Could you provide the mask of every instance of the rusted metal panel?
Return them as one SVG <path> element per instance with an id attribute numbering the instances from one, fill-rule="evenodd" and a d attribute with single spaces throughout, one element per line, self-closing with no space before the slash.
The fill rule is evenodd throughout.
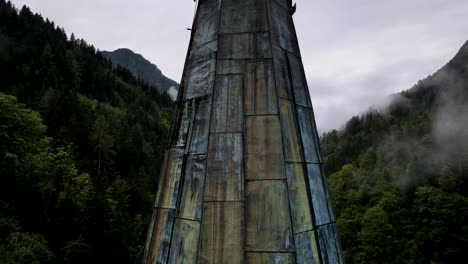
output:
<path id="1" fill-rule="evenodd" d="M 246 147 L 245 156 L 246 164 L 246 179 L 285 179 L 284 166 L 284 161 L 281 138 L 281 130 L 278 116 L 245 116 L 246 132 L 245 145 Z"/>
<path id="2" fill-rule="evenodd" d="M 273 66 L 272 60 L 268 59 L 269 60 L 259 60 L 247 62 L 245 66 L 245 78 L 244 76 L 245 84 L 245 115 L 258 115 L 277 114 L 278 112 L 276 89 L 274 81 Z"/>
<path id="3" fill-rule="evenodd" d="M 200 224 L 198 221 L 194 221 L 178 218 L 175 222 L 170 251 L 168 263 L 173 264 L 196 263 L 197 259 L 198 248 L 200 229 Z"/>
<path id="4" fill-rule="evenodd" d="M 269 253 L 251 252 L 247 252 L 246 255 L 246 263 L 251 264 L 295 264 L 294 255 L 293 253 L 279 253 L 275 252 Z"/>
<path id="5" fill-rule="evenodd" d="M 210 143 L 208 159 L 208 165 L 205 195 L 205 201 L 239 201 L 243 200 L 244 184 L 243 159 L 243 150 L 242 133 L 216 133 L 210 135 Z"/>
<path id="6" fill-rule="evenodd" d="M 242 132 L 243 128 L 243 80 L 242 75 L 217 75 L 214 94 L 214 108 L 212 120 L 211 132 Z"/>
<path id="7" fill-rule="evenodd" d="M 220 30 L 220 34 L 231 33 L 239 33 L 248 32 L 267 31 L 268 29 L 268 22 L 266 6 L 266 0 L 245 0 L 241 1 L 237 0 L 224 0 L 222 4 L 222 16 Z"/>
<path id="8" fill-rule="evenodd" d="M 243 74 L 244 70 L 244 60 L 219 60 L 217 61 L 216 70 L 216 74 Z"/>
<path id="9" fill-rule="evenodd" d="M 217 41 L 213 41 L 193 49 L 189 56 L 189 64 L 185 73 L 184 79 L 184 96 L 185 100 L 208 95 L 212 93 L 216 64 Z"/>
<path id="10" fill-rule="evenodd" d="M 319 242 L 321 255 L 322 259 L 322 263 L 331 263 L 344 264 L 344 258 L 342 252 L 340 241 L 335 224 L 328 224 L 330 225 L 325 225 L 317 227 L 318 238 Z"/>
<path id="11" fill-rule="evenodd" d="M 288 59 L 291 76 L 292 80 L 294 97 L 296 104 L 303 105 L 301 106 L 311 107 L 311 104 L 309 95 L 307 82 L 303 68 L 302 62 L 301 62 L 300 58 L 292 54 L 288 53 Z"/>
<path id="12" fill-rule="evenodd" d="M 268 58 L 272 58 L 270 35 L 268 32 L 262 32 L 258 33 L 250 33 L 228 34 L 223 34 L 219 35 L 219 42 L 218 59 L 245 59 Z"/>
<path id="13" fill-rule="evenodd" d="M 191 102 L 183 102 L 178 105 L 174 119 L 174 123 L 171 129 L 171 135 L 169 140 L 168 147 L 171 147 L 175 148 L 180 147 L 185 147 L 187 139 L 187 135 L 190 122 L 191 118 L 191 114 L 192 108 Z"/>
<path id="14" fill-rule="evenodd" d="M 189 133 L 188 152 L 195 154 L 205 154 L 207 151 L 211 112 L 211 98 L 204 98 L 202 99 L 197 99 L 193 101 L 193 118 L 192 123 L 190 127 Z"/>
<path id="15" fill-rule="evenodd" d="M 275 75 L 276 85 L 279 97 L 286 99 L 293 100 L 291 79 L 289 71 L 289 67 L 286 52 L 277 46 L 273 46 L 273 57 L 274 61 Z"/>
<path id="16" fill-rule="evenodd" d="M 243 215 L 243 207 L 241 202 L 206 202 L 204 206 L 202 222 L 201 235 L 198 262 L 200 264 L 210 263 L 211 264 L 240 264 L 244 263 L 244 241 L 243 236 L 244 232 Z"/>
<path id="17" fill-rule="evenodd" d="M 320 259 L 318 245 L 318 241 L 316 236 L 313 230 L 305 232 L 295 235 L 296 255 L 296 260 L 297 264 L 320 264 Z M 333 262 L 322 262 L 325 263 L 335 263 Z"/>
<path id="18" fill-rule="evenodd" d="M 296 34 L 293 22 L 292 17 L 289 11 L 275 2 L 271 0 L 270 9 L 270 16 L 272 36 L 273 43 L 285 49 L 290 52 L 295 54 L 300 55 Z"/>
<path id="19" fill-rule="evenodd" d="M 327 194 L 326 181 L 322 172 L 321 165 L 319 164 L 307 164 L 307 170 L 311 196 L 312 200 L 312 204 L 314 212 L 315 223 L 317 226 L 327 224 L 333 221 L 331 206 L 331 201 L 328 199 Z"/>
<path id="20" fill-rule="evenodd" d="M 220 16 L 220 12 L 215 12 L 212 16 L 208 18 L 203 21 L 200 21 L 193 30 L 194 30 L 194 35 L 193 39 L 194 43 L 194 47 L 197 47 L 209 42 L 217 39 L 218 35 L 218 31 Z"/>
<path id="21" fill-rule="evenodd" d="M 165 209 L 155 208 L 153 214 L 154 220 L 154 225 L 150 233 L 151 241 L 148 248 L 148 253 L 146 256 L 146 263 L 156 264 L 163 264 L 167 263 L 172 232 L 172 228 L 174 223 L 175 210 L 169 209 Z"/>
<path id="22" fill-rule="evenodd" d="M 205 181 L 206 165 L 206 155 L 190 155 L 187 160 L 186 165 L 184 183 L 179 210 L 179 216 L 186 219 L 201 220 L 201 214 L 203 206 L 203 197 Z"/>
<path id="23" fill-rule="evenodd" d="M 297 115 L 302 141 L 304 153 L 304 158 L 306 162 L 311 163 L 321 163 L 321 160 L 319 152 L 319 142 L 316 130 L 312 109 L 307 108 L 299 106 L 297 106 Z"/>
<path id="24" fill-rule="evenodd" d="M 259 181 L 251 181 L 247 182 L 246 199 L 246 243 L 245 247 L 247 251 L 293 251 L 294 247 L 290 219 L 290 215 L 287 192 L 286 182 L 281 180 L 263 180 Z"/>
<path id="25" fill-rule="evenodd" d="M 301 143 L 295 113 L 295 108 L 294 104 L 287 100 L 280 99 L 280 111 L 281 127 L 282 131 L 285 160 L 291 162 L 303 162 Z"/>
<path id="26" fill-rule="evenodd" d="M 295 234 L 299 233 L 314 229 L 313 228 L 312 211 L 311 211 L 309 198 L 308 196 L 306 180 L 307 176 L 304 166 L 304 164 L 298 163 L 286 163 L 286 171 L 288 186 L 289 198 L 289 202 L 291 210 L 291 215 L 294 235 Z"/>
<path id="27" fill-rule="evenodd" d="M 169 149 L 166 153 L 163 165 L 160 179 L 156 196 L 156 201 L 155 206 L 161 208 L 177 209 L 176 208 L 177 199 L 179 191 L 179 185 L 181 177 L 184 155 L 184 151 L 181 149 Z"/>

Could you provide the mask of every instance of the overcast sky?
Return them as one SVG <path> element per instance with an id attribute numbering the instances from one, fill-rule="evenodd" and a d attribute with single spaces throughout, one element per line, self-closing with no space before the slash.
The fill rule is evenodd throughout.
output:
<path id="1" fill-rule="evenodd" d="M 390 94 L 410 88 L 420 79 L 436 71 L 452 58 L 468 37 L 468 0 L 297 0 L 297 11 L 294 18 L 319 130 L 323 132 L 341 126 L 352 116 L 364 111 L 373 105 L 384 104 Z M 27 4 L 31 9 L 54 21 L 69 33 L 74 32 L 77 37 L 82 38 L 101 50 L 114 50 L 118 48 L 129 48 L 143 56 L 158 66 L 165 75 L 179 82 L 181 75 L 190 35 L 186 28 L 191 27 L 195 3 L 190 0 L 13 0 L 17 7 Z"/>

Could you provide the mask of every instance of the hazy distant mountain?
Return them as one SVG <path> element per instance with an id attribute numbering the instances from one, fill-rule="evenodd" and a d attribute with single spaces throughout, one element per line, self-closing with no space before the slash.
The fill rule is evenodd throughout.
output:
<path id="1" fill-rule="evenodd" d="M 122 48 L 111 52 L 105 51 L 102 52 L 103 55 L 111 60 L 113 66 L 120 65 L 126 68 L 137 78 L 141 79 L 149 84 L 157 86 L 160 89 L 169 93 L 174 99 L 178 90 L 178 83 L 171 79 L 163 75 L 161 71 L 157 66 L 146 59 L 142 55 L 135 53 L 129 49 Z"/>

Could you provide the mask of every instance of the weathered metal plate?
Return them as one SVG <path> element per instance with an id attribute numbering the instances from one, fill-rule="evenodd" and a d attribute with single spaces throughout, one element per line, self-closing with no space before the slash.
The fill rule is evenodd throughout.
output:
<path id="1" fill-rule="evenodd" d="M 189 133 L 188 152 L 192 154 L 203 154 L 207 153 L 210 122 L 211 110 L 211 102 L 210 98 L 204 98 L 202 99 L 195 99 L 193 102 L 193 118 L 192 123 L 190 127 Z"/>
<path id="2" fill-rule="evenodd" d="M 187 139 L 187 135 L 191 117 L 192 106 L 190 102 L 184 102 L 178 104 L 176 112 L 171 130 L 171 135 L 168 143 L 168 147 L 173 148 L 181 147 L 185 147 Z"/>
<path id="3" fill-rule="evenodd" d="M 199 5 L 197 9 L 196 16 L 196 24 L 197 24 L 209 18 L 220 9 L 220 1 L 218 0 L 201 0 L 203 1 L 199 1 Z"/>
<path id="4" fill-rule="evenodd" d="M 296 34 L 291 14 L 288 10 L 273 1 L 270 6 L 271 7 L 270 16 L 271 25 L 272 31 L 272 37 L 273 43 L 285 49 L 294 54 L 300 55 Z"/>
<path id="5" fill-rule="evenodd" d="M 281 138 L 281 130 L 278 116 L 245 116 L 246 134 L 245 142 L 246 150 L 246 158 L 246 179 L 285 179 L 284 161 Z"/>
<path id="6" fill-rule="evenodd" d="M 299 57 L 296 57 L 295 55 L 288 53 L 288 59 L 290 71 L 292 80 L 295 102 L 300 105 L 308 107 L 311 107 L 311 104 L 309 95 L 307 82 L 304 71 L 302 63 Z"/>
<path id="7" fill-rule="evenodd" d="M 328 224 L 334 220 L 331 216 L 331 201 L 327 197 L 327 191 L 325 179 L 321 169 L 320 164 L 307 164 L 307 171 L 309 184 L 310 188 L 310 192 L 312 197 L 312 205 L 314 212 L 315 225 L 319 226 L 320 225 Z"/>
<path id="8" fill-rule="evenodd" d="M 200 264 L 210 263 L 211 264 L 240 264 L 244 263 L 244 251 L 243 230 L 244 226 L 243 221 L 244 216 L 242 202 L 207 202 L 204 206 L 199 253 L 198 262 Z"/>
<path id="9" fill-rule="evenodd" d="M 331 263 L 344 264 L 344 258 L 342 252 L 340 241 L 335 224 L 328 224 L 330 225 L 319 226 L 317 229 L 319 243 L 322 260 L 322 263 Z"/>
<path id="10" fill-rule="evenodd" d="M 295 114 L 295 108 L 294 104 L 287 100 L 280 99 L 280 111 L 281 127 L 282 131 L 285 160 L 291 162 L 303 162 L 301 143 L 298 128 L 297 120 Z"/>
<path id="11" fill-rule="evenodd" d="M 243 132 L 243 80 L 242 75 L 217 75 L 214 94 L 214 102 L 211 132 Z"/>
<path id="12" fill-rule="evenodd" d="M 220 16 L 220 12 L 216 12 L 215 14 L 203 21 L 200 21 L 193 30 L 194 30 L 194 34 L 193 41 L 194 42 L 193 47 L 197 47 L 209 42 L 217 39 L 218 35 L 218 31 Z"/>
<path id="13" fill-rule="evenodd" d="M 315 122 L 313 114 L 312 109 L 307 108 L 299 106 L 297 106 L 297 115 L 302 141 L 304 153 L 304 158 L 306 162 L 311 163 L 321 163 L 321 159 L 319 153 L 319 142 L 315 125 Z"/>
<path id="14" fill-rule="evenodd" d="M 190 155 L 187 160 L 185 168 L 185 174 L 184 183 L 179 210 L 179 216 L 186 219 L 201 220 L 201 216 L 203 205 L 203 197 L 205 181 L 206 165 L 206 155 Z"/>
<path id="15" fill-rule="evenodd" d="M 187 69 L 184 78 L 184 96 L 185 100 L 193 98 L 200 97 L 211 94 L 213 88 L 216 63 L 216 59 L 217 41 L 213 41 L 193 49 L 190 55 Z"/>
<path id="16" fill-rule="evenodd" d="M 320 258 L 319 254 L 318 243 L 315 233 L 311 230 L 312 231 L 305 232 L 295 235 L 296 255 L 296 260 L 297 264 L 320 264 Z M 322 262 L 325 263 L 335 263 L 333 262 Z"/>
<path id="17" fill-rule="evenodd" d="M 272 0 L 274 1 L 278 4 L 287 9 L 288 11 L 289 9 L 291 4 L 291 0 Z"/>
<path id="18" fill-rule="evenodd" d="M 237 0 L 224 0 L 222 4 L 222 16 L 220 24 L 220 34 L 231 33 L 240 33 L 249 32 L 268 31 L 268 22 L 266 4 L 266 0 L 245 0 L 241 1 Z"/>
<path id="19" fill-rule="evenodd" d="M 150 235 L 151 239 L 151 243 L 149 243 L 148 251 L 148 255 L 146 257 L 146 263 L 153 263 L 162 264 L 167 263 L 172 232 L 173 224 L 174 224 L 175 210 L 155 208 L 153 213 L 153 217 L 155 220 Z"/>
<path id="20" fill-rule="evenodd" d="M 276 89 L 274 81 L 273 66 L 272 60 L 268 59 L 269 60 L 259 60 L 247 62 L 245 66 L 245 78 L 244 76 L 245 84 L 245 115 L 258 115 L 277 114 L 278 112 Z"/>
<path id="21" fill-rule="evenodd" d="M 269 253 L 268 253 L 246 252 L 246 263 L 251 264 L 295 264 L 294 255 L 293 253 L 275 253 L 277 252 Z"/>
<path id="22" fill-rule="evenodd" d="M 286 99 L 293 100 L 291 79 L 289 71 L 289 65 L 285 51 L 280 48 L 276 46 L 273 46 L 273 55 L 274 61 L 275 75 L 276 85 L 279 97 Z"/>
<path id="23" fill-rule="evenodd" d="M 243 74 L 244 70 L 244 60 L 219 60 L 217 61 L 216 70 L 216 74 Z"/>
<path id="24" fill-rule="evenodd" d="M 172 238 L 169 259 L 168 263 L 173 264 L 196 263 L 197 259 L 198 247 L 200 231 L 200 223 L 197 221 L 192 221 L 184 219 L 176 219 Z"/>
<path id="25" fill-rule="evenodd" d="M 176 209 L 177 198 L 179 191 L 179 185 L 181 177 L 184 155 L 184 151 L 181 149 L 170 149 L 166 151 L 164 162 L 162 168 L 161 177 L 159 183 L 157 192 L 156 197 L 155 207 L 172 209 Z"/>
<path id="26" fill-rule="evenodd" d="M 293 251 L 294 247 L 290 219 L 290 213 L 288 201 L 286 182 L 281 180 L 264 180 L 260 181 L 251 181 L 247 182 L 246 199 L 246 243 L 245 247 L 247 251 Z"/>
<path id="27" fill-rule="evenodd" d="M 250 33 L 228 34 L 223 34 L 219 36 L 219 42 L 218 59 L 244 59 L 267 58 L 272 58 L 270 35 L 268 32 L 261 32 L 259 33 Z"/>
<path id="28" fill-rule="evenodd" d="M 291 210 L 291 215 L 294 235 L 295 234 L 313 229 L 312 211 L 311 211 L 309 198 L 307 190 L 307 186 L 306 181 L 307 175 L 303 164 L 299 163 L 286 163 L 286 171 L 288 186 L 289 198 L 289 202 Z"/>
<path id="29" fill-rule="evenodd" d="M 208 165 L 205 194 L 205 201 L 239 201 L 243 200 L 244 186 L 243 159 L 243 150 L 242 133 L 216 133 L 210 135 L 210 144 L 208 158 Z"/>

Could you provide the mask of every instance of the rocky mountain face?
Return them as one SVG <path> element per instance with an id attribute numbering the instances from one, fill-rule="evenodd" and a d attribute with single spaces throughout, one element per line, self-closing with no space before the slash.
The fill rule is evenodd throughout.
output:
<path id="1" fill-rule="evenodd" d="M 157 66 L 146 59 L 142 55 L 135 53 L 129 49 L 122 48 L 111 52 L 107 51 L 103 51 L 102 53 L 106 58 L 110 59 L 114 67 L 119 65 L 129 70 L 135 77 L 144 81 L 151 85 L 158 87 L 162 91 L 166 91 L 173 99 L 177 94 L 178 88 L 179 86 L 177 82 L 163 75 L 161 71 Z"/>

